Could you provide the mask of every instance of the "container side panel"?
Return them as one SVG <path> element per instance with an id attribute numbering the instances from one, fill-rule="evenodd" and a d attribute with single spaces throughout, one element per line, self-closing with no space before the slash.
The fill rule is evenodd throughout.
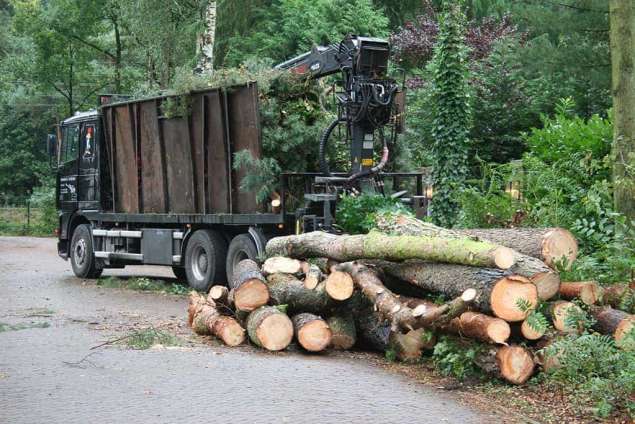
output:
<path id="1" fill-rule="evenodd" d="M 206 95 L 207 107 L 207 143 L 208 147 L 207 152 L 208 168 L 208 200 L 210 207 L 210 213 L 230 213 L 229 196 L 229 174 L 231 171 L 228 150 L 226 144 L 226 131 L 224 123 L 224 114 L 222 98 L 219 90 L 215 90 Z"/>
<path id="2" fill-rule="evenodd" d="M 167 169 L 169 201 L 169 213 L 190 213 L 195 210 L 193 183 L 193 171 L 188 124 L 187 119 L 181 118 L 163 119 L 162 122 Z"/>
<path id="3" fill-rule="evenodd" d="M 166 213 L 165 206 L 165 198 L 166 188 L 164 182 L 164 175 L 165 170 L 161 159 L 161 148 L 159 134 L 159 127 L 156 104 L 155 102 L 145 102 L 140 104 L 140 136 L 142 171 L 142 192 L 144 211 L 148 213 Z"/>
<path id="4" fill-rule="evenodd" d="M 128 106 L 119 106 L 114 109 L 115 121 L 115 161 L 116 187 L 117 200 L 116 205 L 117 211 L 129 213 L 135 213 L 139 212 L 138 203 L 138 184 L 137 163 L 134 138 L 133 137 L 132 120 Z"/>
<path id="5" fill-rule="evenodd" d="M 194 166 L 195 174 L 194 178 L 195 185 L 197 213 L 206 213 L 205 192 L 205 147 L 204 143 L 205 139 L 203 133 L 205 129 L 204 114 L 204 106 L 203 104 L 204 96 L 201 94 L 192 95 L 191 102 L 190 134 L 192 145 L 192 150 L 194 154 Z"/>
<path id="6" fill-rule="evenodd" d="M 255 83 L 246 86 L 233 88 L 228 90 L 229 120 L 229 130 L 232 147 L 232 154 L 244 150 L 249 150 L 254 158 L 261 158 L 261 147 L 258 104 L 258 93 Z M 234 204 L 232 209 L 234 213 L 255 213 L 261 209 L 256 202 L 255 193 L 240 190 L 240 185 L 247 172 L 242 170 L 233 171 L 232 186 L 233 200 Z"/>

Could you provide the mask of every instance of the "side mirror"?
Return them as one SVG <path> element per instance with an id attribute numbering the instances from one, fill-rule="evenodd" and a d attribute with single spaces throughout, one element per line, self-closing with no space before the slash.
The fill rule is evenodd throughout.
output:
<path id="1" fill-rule="evenodd" d="M 48 134 L 47 139 L 47 153 L 49 157 L 49 165 L 53 168 L 57 166 L 57 162 L 58 144 L 57 136 L 54 134 Z"/>

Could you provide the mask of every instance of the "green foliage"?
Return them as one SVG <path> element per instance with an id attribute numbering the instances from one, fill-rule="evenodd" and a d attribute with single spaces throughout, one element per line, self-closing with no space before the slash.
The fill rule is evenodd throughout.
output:
<path id="1" fill-rule="evenodd" d="M 544 351 L 545 356 L 556 358 L 558 366 L 552 368 L 547 375 L 547 382 L 557 385 L 568 391 L 581 402 L 595 404 L 595 414 L 604 418 L 616 407 L 624 407 L 635 414 L 635 404 L 630 396 L 635 390 L 635 352 L 617 348 L 611 336 L 587 333 L 580 336 L 568 336 L 549 345 Z"/>
<path id="2" fill-rule="evenodd" d="M 246 192 L 256 192 L 256 202 L 261 203 L 268 199 L 271 194 L 278 183 L 278 180 L 281 170 L 276 160 L 272 158 L 255 159 L 249 151 L 244 150 L 234 154 L 234 161 L 233 166 L 235 170 L 243 169 L 247 172 L 240 184 L 240 189 Z"/>
<path id="3" fill-rule="evenodd" d="M 431 204 L 434 223 L 448 228 L 455 224 L 458 212 L 458 205 L 454 194 L 462 189 L 468 173 L 469 132 L 471 119 L 467 79 L 468 75 L 466 49 L 464 43 L 464 34 L 465 19 L 459 3 L 448 6 L 441 20 L 437 43 L 431 65 L 433 80 L 433 103 L 434 107 L 432 128 L 433 182 L 436 191 Z"/>
<path id="4" fill-rule="evenodd" d="M 483 349 L 479 343 L 473 343 L 466 347 L 465 345 L 448 336 L 441 336 L 434 348 L 432 356 L 435 365 L 443 374 L 453 376 L 460 380 L 462 380 L 468 377 L 480 375 L 480 370 L 475 366 L 474 361 L 479 352 Z"/>
<path id="5" fill-rule="evenodd" d="M 39 328 L 47 328 L 51 325 L 47 322 L 35 322 L 15 324 L 11 324 L 0 322 L 0 333 L 10 331 L 17 331 L 26 329 Z"/>
<path id="6" fill-rule="evenodd" d="M 378 213 L 410 213 L 406 207 L 396 199 L 379 195 L 369 194 L 363 194 L 358 196 L 348 195 L 344 195 L 337 204 L 337 210 L 336 215 L 338 224 L 346 233 L 353 234 L 363 234 L 367 233 L 375 227 L 375 218 Z"/>
<path id="7" fill-rule="evenodd" d="M 97 279 L 97 285 L 103 287 L 110 288 L 127 289 L 139 291 L 151 291 L 177 295 L 186 295 L 189 291 L 185 285 L 181 284 L 164 282 L 143 277 L 138 277 L 127 279 L 122 279 L 112 276 Z"/>
<path id="8" fill-rule="evenodd" d="M 122 339 L 120 343 L 125 345 L 130 348 L 137 350 L 146 350 L 156 345 L 167 346 L 180 346 L 184 343 L 179 337 L 165 331 L 152 328 L 147 328 L 149 329 L 136 330 L 132 332 L 123 339 Z"/>

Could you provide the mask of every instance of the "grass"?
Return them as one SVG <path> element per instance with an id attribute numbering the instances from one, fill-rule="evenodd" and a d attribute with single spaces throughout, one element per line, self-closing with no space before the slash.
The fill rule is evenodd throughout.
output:
<path id="1" fill-rule="evenodd" d="M 55 220 L 51 220 L 46 214 L 44 210 L 36 208 L 31 208 L 30 213 L 30 222 L 27 227 L 27 207 L 2 207 L 0 210 L 0 236 L 38 236 L 45 237 L 54 235 Z"/>
<path id="2" fill-rule="evenodd" d="M 16 331 L 33 328 L 47 328 L 51 325 L 47 322 L 34 322 L 23 324 L 16 324 L 14 325 L 0 322 L 0 333 L 5 332 L 12 331 Z"/>
<path id="3" fill-rule="evenodd" d="M 129 348 L 137 350 L 144 350 L 156 345 L 169 346 L 182 346 L 184 342 L 180 338 L 170 333 L 152 328 L 132 331 L 128 336 L 121 340 L 120 344 L 124 344 Z"/>
<path id="4" fill-rule="evenodd" d="M 111 276 L 109 277 L 101 278 L 97 281 L 97 285 L 102 287 L 111 288 L 129 289 L 139 291 L 148 291 L 179 295 L 185 295 L 189 292 L 189 288 L 184 285 L 176 283 L 170 283 L 143 277 L 139 277 L 124 279 Z"/>

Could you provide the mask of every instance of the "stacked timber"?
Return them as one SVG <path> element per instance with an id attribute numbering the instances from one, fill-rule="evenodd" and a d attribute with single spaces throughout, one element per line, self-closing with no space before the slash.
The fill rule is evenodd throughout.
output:
<path id="1" fill-rule="evenodd" d="M 537 364 L 544 369 L 558 362 L 551 358 L 545 359 L 540 348 L 553 340 L 580 332 L 584 310 L 589 308 L 596 322 L 595 330 L 620 340 L 635 327 L 635 317 L 617 308 L 633 299 L 633 287 L 625 285 L 602 288 L 594 281 L 562 282 L 555 266 L 568 267 L 577 256 L 577 242 L 567 230 L 558 229 L 446 230 L 405 215 L 392 215 L 390 219 L 380 216 L 377 221 L 378 230 L 365 235 L 340 235 L 318 232 L 272 238 L 266 246 L 267 260 L 260 266 L 252 260 L 240 261 L 228 286 L 213 286 L 207 296 L 191 294 L 189 310 L 189 323 L 198 334 L 216 336 L 229 345 L 239 344 L 246 338 L 256 346 L 269 351 L 283 350 L 295 340 L 304 351 L 313 353 L 359 347 L 393 354 L 400 361 L 418 361 L 426 351 L 433 349 L 439 336 L 454 338 L 460 344 L 481 343 L 488 347 L 481 349 L 473 363 L 485 372 L 513 384 L 523 384 L 533 375 Z M 538 313 L 550 320 L 551 326 L 536 325 Z"/>

